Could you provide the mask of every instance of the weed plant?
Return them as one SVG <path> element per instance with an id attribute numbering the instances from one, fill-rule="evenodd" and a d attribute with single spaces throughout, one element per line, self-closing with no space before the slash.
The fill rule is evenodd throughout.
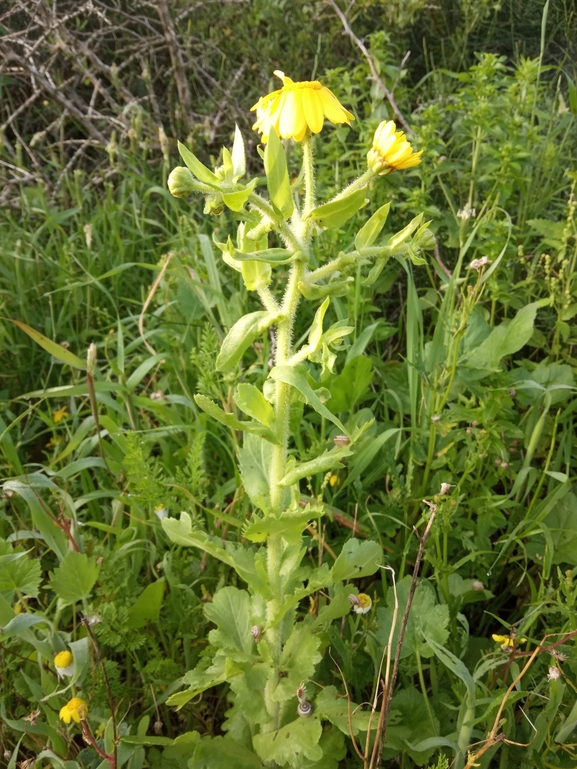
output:
<path id="1" fill-rule="evenodd" d="M 291 684 L 306 678 L 307 696 L 332 724 L 321 739 L 334 742 L 320 766 L 362 766 L 350 740 L 346 693 L 355 704 L 369 701 L 392 630 L 394 650 L 420 542 L 431 508 L 437 509 L 408 620 L 382 758 L 405 766 L 562 767 L 574 767 L 577 520 L 575 461 L 575 111 L 565 80 L 538 59 L 511 64 L 487 54 L 458 78 L 437 74 L 402 99 L 420 101 L 411 121 L 424 162 L 409 174 L 371 183 L 371 208 L 321 235 L 311 257 L 353 249 L 354 233 L 389 199 L 392 203 L 382 242 L 423 210 L 437 236 L 437 250 L 418 267 L 391 260 L 371 273 L 358 271 L 352 291 L 331 301 L 332 321 L 354 328 L 323 385 L 329 412 L 347 426 L 369 425 L 344 463 L 300 482 L 303 502 L 322 500 L 328 513 L 304 533 L 305 564 L 317 569 L 344 561 L 349 535 L 382 548 L 381 564 L 394 569 L 397 602 L 389 571 L 354 579 L 345 591 L 370 596 L 371 610 L 323 624 L 336 593 L 314 591 L 298 607 L 299 624 L 315 624 L 322 658 L 314 674 L 289 671 Z M 209 669 L 213 655 L 207 640 L 222 591 L 244 592 L 245 583 L 228 564 L 168 540 L 160 521 L 185 511 L 218 548 L 249 548 L 243 527 L 256 508 L 239 473 L 240 436 L 237 428 L 213 422 L 197 406 L 197 394 L 239 417 L 233 397 L 238 383 L 262 383 L 269 373 L 275 338 L 265 332 L 249 346 L 243 365 L 223 373 L 214 366 L 224 338 L 241 316 L 257 310 L 239 274 L 222 264 L 197 205 L 174 201 L 163 185 L 170 168 L 118 157 L 118 183 L 99 195 L 79 173 L 62 191 L 63 206 L 48 203 L 41 189 L 23 191 L 21 217 L 3 211 L 2 314 L 24 323 L 39 346 L 31 346 L 22 328 L 3 322 L 4 392 L 0 442 L 5 482 L 0 520 L 0 641 L 2 742 L 10 769 L 23 759 L 67 769 L 107 764 L 98 749 L 131 769 L 185 766 L 242 766 L 240 754 L 198 747 L 224 744 L 222 727 L 241 717 L 228 700 L 236 685 L 211 687 L 177 711 L 166 702 L 179 694 L 186 671 Z M 335 127 L 318 148 L 317 195 L 327 200 L 359 174 L 358 148 L 366 149 L 387 108 L 378 92 L 368 90 L 364 64 L 348 73 L 332 71 L 325 80 L 359 119 L 350 127 Z M 296 401 L 289 421 L 294 451 L 301 463 L 313 460 L 329 443 L 332 422 Z M 92 744 L 85 744 L 57 718 L 61 707 L 76 693 L 88 701 Z M 210 219 L 216 240 L 225 244 L 236 216 L 222 211 Z M 75 657 L 72 677 L 57 679 L 52 655 L 69 648 Z M 315 312 L 304 310 L 292 335 L 297 349 L 307 343 Z M 287 147 L 293 189 L 300 189 L 297 147 Z M 351 716 L 362 737 L 368 707 Z M 372 50 L 385 52 L 384 38 L 375 37 Z M 270 288 L 283 294 L 283 272 Z M 331 722 L 327 712 L 330 695 L 336 698 Z M 81 351 L 97 344 L 88 363 Z M 239 710 L 254 713 L 253 699 Z"/>

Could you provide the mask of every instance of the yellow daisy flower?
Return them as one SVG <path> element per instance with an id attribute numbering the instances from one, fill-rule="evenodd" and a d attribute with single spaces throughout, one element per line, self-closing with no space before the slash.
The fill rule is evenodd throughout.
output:
<path id="1" fill-rule="evenodd" d="M 372 606 L 372 601 L 369 595 L 363 593 L 359 593 L 356 597 L 356 600 L 353 604 L 353 611 L 358 614 L 365 614 L 369 612 Z"/>
<path id="2" fill-rule="evenodd" d="M 335 124 L 349 123 L 355 117 L 342 106 L 334 94 L 318 81 L 309 81 L 295 82 L 281 71 L 277 70 L 273 73 L 283 81 L 283 87 L 261 98 L 250 110 L 256 112 L 258 118 L 252 128 L 262 134 L 262 140 L 265 144 L 272 128 L 282 139 L 292 138 L 299 143 L 309 131 L 314 134 L 322 130 L 325 118 Z"/>
<path id="3" fill-rule="evenodd" d="M 69 650 L 58 653 L 54 658 L 54 665 L 59 676 L 72 676 L 74 672 L 74 659 L 72 654 Z"/>
<path id="4" fill-rule="evenodd" d="M 87 718 L 88 706 L 86 702 L 80 698 L 74 697 L 60 710 L 59 717 L 69 725 L 72 719 L 77 723 Z"/>
<path id="5" fill-rule="evenodd" d="M 58 423 L 65 419 L 69 416 L 66 405 L 65 405 L 59 409 L 53 411 L 52 416 L 54 423 Z"/>
<path id="6" fill-rule="evenodd" d="M 394 171 L 408 169 L 420 164 L 422 151 L 414 152 L 403 131 L 396 131 L 396 125 L 394 121 L 383 121 L 378 127 L 374 135 L 372 147 L 367 154 L 368 167 L 377 175 L 385 175 Z"/>

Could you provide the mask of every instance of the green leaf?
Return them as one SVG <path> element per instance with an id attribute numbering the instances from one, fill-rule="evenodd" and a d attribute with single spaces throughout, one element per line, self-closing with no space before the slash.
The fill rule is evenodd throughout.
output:
<path id="1" fill-rule="evenodd" d="M 224 340 L 216 360 L 216 370 L 221 371 L 226 371 L 235 367 L 240 361 L 244 353 L 253 343 L 260 336 L 272 325 L 278 321 L 282 316 L 273 314 L 266 311 L 257 311 L 243 316 L 231 328 Z"/>
<path id="2" fill-rule="evenodd" d="M 265 512 L 269 511 L 271 506 L 270 497 L 270 470 L 273 448 L 271 444 L 255 435 L 247 434 L 244 438 L 243 445 L 239 452 L 240 471 L 244 487 L 253 504 Z"/>
<path id="3" fill-rule="evenodd" d="M 357 595 L 359 590 L 349 584 L 342 584 L 338 583 L 334 590 L 334 595 L 328 604 L 322 607 L 312 625 L 312 627 L 316 628 L 335 619 L 345 616 L 351 612 L 351 604 L 348 596 L 352 594 Z"/>
<path id="4" fill-rule="evenodd" d="M 149 621 L 156 623 L 159 621 L 159 617 L 165 590 L 165 580 L 162 578 L 149 584 L 140 595 L 135 604 L 129 609 L 127 627 L 130 629 L 137 629 L 142 627 Z"/>
<path id="5" fill-rule="evenodd" d="M 273 443 L 278 443 L 278 438 L 271 430 L 257 422 L 245 421 L 242 422 L 233 415 L 226 412 L 206 396 L 197 393 L 194 397 L 197 404 L 204 412 L 221 423 L 232 429 L 245 431 L 259 436 Z"/>
<path id="6" fill-rule="evenodd" d="M 207 668 L 204 660 L 194 669 L 187 672 L 181 681 L 190 688 L 183 691 L 175 693 L 168 698 L 167 705 L 174 706 L 180 709 L 192 699 L 208 689 L 221 684 L 242 673 L 242 669 L 223 655 L 217 655 Z"/>
<path id="7" fill-rule="evenodd" d="M 237 179 L 242 177 L 246 172 L 246 168 L 245 151 L 243 138 L 238 126 L 235 123 L 235 129 L 233 145 L 231 157 L 232 161 L 234 177 Z"/>
<path id="8" fill-rule="evenodd" d="M 463 662 L 448 650 L 431 638 L 427 640 L 435 654 L 443 664 L 447 666 L 454 674 L 458 676 L 465 685 L 469 703 L 469 707 L 473 707 L 476 699 L 475 684 L 473 677 Z"/>
<path id="9" fill-rule="evenodd" d="M 577 88 L 574 81 L 572 79 L 566 72 L 565 74 L 568 86 L 569 104 L 570 111 L 573 115 L 577 115 Z"/>
<path id="10" fill-rule="evenodd" d="M 299 480 L 303 478 L 313 476 L 318 473 L 324 473 L 331 469 L 341 466 L 341 460 L 346 457 L 354 453 L 349 445 L 345 447 L 335 448 L 325 452 L 314 459 L 306 462 L 297 464 L 292 456 L 287 463 L 287 471 L 283 477 L 278 483 L 282 486 L 291 486 Z"/>
<path id="11" fill-rule="evenodd" d="M 322 749 L 318 744 L 322 734 L 322 726 L 319 718 L 314 715 L 308 718 L 299 718 L 275 731 L 262 734 L 258 734 L 253 737 L 253 744 L 256 751 L 263 761 L 276 762 L 280 767 L 287 764 L 295 769 L 301 769 L 304 757 L 314 761 L 319 761 L 322 757 Z"/>
<path id="12" fill-rule="evenodd" d="M 372 246 L 378 236 L 383 228 L 389 214 L 391 204 L 389 202 L 379 208 L 370 218 L 358 233 L 355 239 L 355 247 L 358 250 Z"/>
<path id="13" fill-rule="evenodd" d="M 12 618 L 2 629 L 2 638 L 5 639 L 13 635 L 20 635 L 34 625 L 43 623 L 52 627 L 50 621 L 40 615 L 27 613 L 22 613 Z"/>
<path id="14" fill-rule="evenodd" d="M 279 265 L 288 263 L 294 261 L 295 255 L 292 251 L 282 248 L 269 248 L 247 253 L 242 252 L 237 249 L 234 250 L 234 259 L 241 261 L 254 261 L 265 262 L 272 265 Z"/>
<path id="15" fill-rule="evenodd" d="M 227 207 L 236 212 L 243 212 L 245 204 L 254 190 L 259 180 L 255 178 L 248 182 L 246 186 L 242 189 L 229 192 L 222 192 L 222 197 Z"/>
<path id="16" fill-rule="evenodd" d="M 234 399 L 238 407 L 245 413 L 265 426 L 270 427 L 274 420 L 274 409 L 264 396 L 260 390 L 251 384 L 242 383 L 238 385 L 234 395 Z"/>
<path id="17" fill-rule="evenodd" d="M 218 187 L 220 184 L 218 177 L 198 160 L 194 154 L 182 143 L 178 141 L 178 147 L 180 155 L 188 168 L 198 180 L 212 187 Z"/>
<path id="18" fill-rule="evenodd" d="M 486 369 L 493 369 L 497 367 L 501 358 L 519 351 L 528 343 L 533 333 L 536 314 L 538 307 L 538 303 L 532 303 L 522 308 L 511 321 L 505 321 L 491 331 L 489 335 L 481 344 L 469 354 L 468 365 L 475 368 Z"/>
<path id="19" fill-rule="evenodd" d="M 89 558 L 84 554 L 76 552 L 69 552 L 60 564 L 51 575 L 50 583 L 51 587 L 63 603 L 70 604 L 85 600 L 90 594 L 98 577 L 100 569 L 95 558 Z"/>
<path id="20" fill-rule="evenodd" d="M 294 628 L 283 648 L 280 663 L 281 676 L 272 694 L 273 701 L 280 702 L 293 698 L 300 683 L 314 675 L 316 666 L 323 659 L 319 649 L 321 641 L 320 637 L 312 633 L 310 627 L 299 623 Z"/>
<path id="21" fill-rule="evenodd" d="M 253 518 L 243 529 L 243 536 L 253 542 L 264 542 L 270 535 L 282 535 L 289 544 L 296 545 L 300 544 L 302 532 L 313 518 L 318 518 L 322 516 L 323 508 L 313 508 L 308 504 L 305 509 L 292 512 L 287 511 L 277 518 L 270 515 L 260 519 Z"/>
<path id="22" fill-rule="evenodd" d="M 86 370 L 86 362 L 71 352 L 21 321 L 8 319 L 4 319 L 14 324 L 22 330 L 40 346 L 57 359 L 73 368 L 82 370 Z"/>
<path id="23" fill-rule="evenodd" d="M 370 715 L 369 711 L 363 711 L 357 703 L 351 702 L 349 707 L 346 696 L 339 696 L 335 686 L 331 685 L 323 688 L 316 697 L 314 705 L 316 713 L 333 724 L 343 733 L 350 737 L 349 714 L 352 731 L 355 736 L 360 732 L 368 732 L 369 722 Z M 372 730 L 376 729 L 378 721 L 378 717 L 373 717 Z"/>
<path id="24" fill-rule="evenodd" d="M 39 560 L 28 558 L 26 552 L 13 552 L 6 555 L 0 556 L 0 591 L 16 591 L 23 596 L 32 597 L 38 596 L 41 579 L 41 564 Z M 0 546 L 4 544 L 3 540 L 0 540 Z"/>
<path id="25" fill-rule="evenodd" d="M 423 212 L 416 217 L 404 228 L 389 239 L 386 244 L 391 251 L 391 252 L 395 250 L 407 240 L 410 236 L 421 224 L 423 217 Z"/>
<path id="26" fill-rule="evenodd" d="M 205 604 L 204 610 L 206 617 L 217 625 L 217 629 L 210 631 L 209 636 L 210 643 L 214 646 L 225 651 L 233 659 L 239 657 L 238 661 L 251 657 L 254 647 L 254 641 L 251 630 L 250 596 L 246 590 L 240 590 L 235 587 L 227 586 L 217 591 L 213 598 L 212 602 Z"/>
<path id="27" fill-rule="evenodd" d="M 280 366 L 276 366 L 271 371 L 269 375 L 274 381 L 282 381 L 298 390 L 305 399 L 306 403 L 309 405 L 322 416 L 335 424 L 344 435 L 348 435 L 347 430 L 337 417 L 325 407 L 308 382 L 306 376 L 300 367 Z"/>
<path id="28" fill-rule="evenodd" d="M 333 582 L 337 582 L 371 575 L 376 572 L 382 560 L 382 549 L 378 543 L 371 541 L 365 541 L 361 542 L 355 538 L 351 538 L 346 542 L 341 551 L 331 570 L 331 575 Z"/>
<path id="29" fill-rule="evenodd" d="M 275 208 L 287 219 L 292 215 L 294 208 L 289 179 L 285 152 L 281 142 L 275 131 L 271 131 L 264 151 L 264 164 L 270 200 Z"/>
<path id="30" fill-rule="evenodd" d="M 355 278 L 347 277 L 343 279 L 336 279 L 325 285 L 313 283 L 306 281 L 299 281 L 298 288 L 305 298 L 311 301 L 316 301 L 328 297 L 340 297 L 348 294 Z"/>
<path id="31" fill-rule="evenodd" d="M 349 194 L 317 207 L 312 210 L 307 218 L 310 218 L 317 222 L 322 227 L 328 229 L 337 228 L 343 224 L 369 201 L 365 196 L 367 190 L 363 188 Z"/>
<path id="32" fill-rule="evenodd" d="M 421 657 L 428 658 L 434 655 L 433 642 L 443 645 L 448 641 L 449 634 L 448 630 L 449 612 L 446 604 L 438 604 L 434 588 L 427 582 L 422 582 L 416 589 L 407 624 L 405 638 L 401 655 L 403 659 L 418 650 Z M 376 635 L 383 645 L 388 644 L 394 608 L 394 598 L 389 595 L 387 601 L 387 608 L 377 608 L 377 614 L 379 629 Z M 406 576 L 397 583 L 397 592 L 399 604 L 399 617 L 404 613 L 410 592 L 411 576 Z M 400 624 L 397 620 L 393 637 L 393 647 L 396 647 Z"/>
<path id="33" fill-rule="evenodd" d="M 357 356 L 347 363 L 340 374 L 330 383 L 331 398 L 328 402 L 334 412 L 352 411 L 355 405 L 369 389 L 374 372 L 371 358 L 363 356 Z"/>
<path id="34" fill-rule="evenodd" d="M 199 548 L 230 566 L 234 565 L 233 557 L 228 553 L 222 545 L 222 539 L 211 536 L 200 530 L 194 530 L 192 527 L 192 520 L 189 514 L 183 511 L 180 516 L 180 519 L 168 518 L 162 520 L 162 526 L 168 537 L 174 542 L 182 546 L 191 546 Z"/>
<path id="35" fill-rule="evenodd" d="M 189 769 L 263 769 L 263 765 L 259 758 L 251 751 L 228 736 L 220 737 L 211 737 L 205 736 L 200 739 L 192 759 L 188 763 Z"/>

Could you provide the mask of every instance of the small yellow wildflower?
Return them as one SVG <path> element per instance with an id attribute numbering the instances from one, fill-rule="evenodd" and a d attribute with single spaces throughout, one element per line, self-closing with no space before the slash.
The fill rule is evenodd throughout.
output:
<path id="1" fill-rule="evenodd" d="M 492 639 L 496 642 L 500 644 L 502 649 L 506 649 L 511 648 L 517 643 L 526 643 L 527 639 L 525 638 L 512 638 L 509 636 L 500 635 L 496 634 L 492 634 Z"/>
<path id="2" fill-rule="evenodd" d="M 360 614 L 365 614 L 369 612 L 372 606 L 372 600 L 368 595 L 363 593 L 359 593 L 357 597 L 357 602 L 353 605 L 353 609 L 355 613 Z"/>
<path id="3" fill-rule="evenodd" d="M 331 487 L 334 487 L 340 484 L 340 480 L 337 474 L 332 474 L 329 479 L 329 483 Z"/>
<path id="4" fill-rule="evenodd" d="M 58 423 L 65 419 L 69 416 L 66 405 L 65 405 L 59 409 L 53 411 L 52 416 L 54 423 Z"/>
<path id="5" fill-rule="evenodd" d="M 252 128 L 262 134 L 262 140 L 265 144 L 270 132 L 273 128 L 280 138 L 287 139 L 291 138 L 299 142 L 303 140 L 308 131 L 314 134 L 322 130 L 325 118 L 335 124 L 349 123 L 355 117 L 342 106 L 334 94 L 318 81 L 309 81 L 295 82 L 281 71 L 277 70 L 273 73 L 283 81 L 283 87 L 261 98 L 250 110 L 256 112 L 258 118 Z"/>
<path id="6" fill-rule="evenodd" d="M 74 697 L 60 710 L 59 717 L 69 725 L 72 719 L 77 723 L 87 718 L 88 706 L 86 702 L 80 698 Z"/>
<path id="7" fill-rule="evenodd" d="M 67 650 L 58 653 L 54 658 L 54 665 L 59 676 L 72 676 L 74 672 L 74 659 L 72 653 Z"/>
<path id="8" fill-rule="evenodd" d="M 402 131 L 397 131 L 395 121 L 383 121 L 378 127 L 374 135 L 372 147 L 367 154 L 368 167 L 376 174 L 382 176 L 398 170 L 408 169 L 420 164 L 422 151 L 415 152 Z"/>

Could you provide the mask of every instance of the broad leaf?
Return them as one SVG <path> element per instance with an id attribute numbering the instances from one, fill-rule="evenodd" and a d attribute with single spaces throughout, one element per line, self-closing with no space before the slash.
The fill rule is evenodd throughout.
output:
<path id="1" fill-rule="evenodd" d="M 343 434 L 348 435 L 347 430 L 337 417 L 325 407 L 308 382 L 304 370 L 299 367 L 282 366 L 278 366 L 272 369 L 269 376 L 276 381 L 282 381 L 298 390 L 310 406 L 322 416 L 336 425 Z"/>
<path id="2" fill-rule="evenodd" d="M 355 247 L 358 250 L 372 246 L 385 224 L 390 210 L 390 202 L 379 208 L 370 218 L 358 233 L 355 239 Z"/>
<path id="3" fill-rule="evenodd" d="M 278 438 L 271 430 L 257 422 L 247 421 L 240 421 L 232 414 L 226 412 L 206 396 L 198 394 L 194 396 L 197 404 L 204 412 L 221 423 L 232 429 L 244 431 L 260 436 L 273 443 L 278 443 Z"/>
<path id="4" fill-rule="evenodd" d="M 0 555 L 0 591 L 15 591 L 22 596 L 37 597 L 41 580 L 41 562 L 37 559 L 28 558 L 26 552 L 12 552 L 12 546 L 0 539 L 0 554 L 6 547 L 11 551 L 4 555 Z"/>
<path id="5" fill-rule="evenodd" d="M 318 473 L 323 473 L 334 468 L 340 467 L 342 459 L 353 454 L 353 452 L 350 446 L 337 448 L 327 451 L 314 459 L 306 462 L 297 464 L 292 456 L 287 463 L 287 472 L 279 482 L 280 486 L 291 486 L 299 480 L 303 478 L 312 476 Z"/>
<path id="6" fill-rule="evenodd" d="M 247 434 L 244 439 L 243 446 L 239 452 L 240 471 L 244 487 L 254 505 L 266 512 L 270 510 L 271 505 L 270 496 L 270 470 L 273 448 L 270 443 L 255 435 Z"/>
<path id="7" fill-rule="evenodd" d="M 267 143 L 264 154 L 264 163 L 270 200 L 275 208 L 287 219 L 292 215 L 294 208 L 289 179 L 285 152 L 281 142 L 275 131 L 271 131 Z"/>
<path id="8" fill-rule="evenodd" d="M 371 358 L 363 356 L 357 356 L 347 363 L 341 373 L 330 383 L 331 398 L 328 402 L 335 412 L 352 411 L 355 405 L 369 389 L 374 372 Z"/>
<path id="9" fill-rule="evenodd" d="M 50 583 L 51 587 L 63 603 L 70 604 L 84 600 L 88 598 L 97 580 L 100 569 L 95 558 L 90 558 L 84 554 L 76 552 L 69 552 L 58 567 L 54 571 L 51 576 Z"/>
<path id="10" fill-rule="evenodd" d="M 279 320 L 281 316 L 272 314 L 267 311 L 257 311 L 243 316 L 231 328 L 224 340 L 216 360 L 216 368 L 220 371 L 226 371 L 235 367 L 241 359 L 244 353 L 253 343 L 260 336 L 273 324 Z"/>
<path id="11" fill-rule="evenodd" d="M 321 227 L 329 229 L 336 228 L 343 224 L 368 202 L 368 198 L 364 197 L 367 191 L 363 188 L 315 208 L 310 212 L 309 217 L 318 223 Z"/>
<path id="12" fill-rule="evenodd" d="M 251 634 L 251 627 L 250 598 L 248 592 L 231 586 L 227 586 L 217 591 L 213 598 L 212 602 L 205 604 L 205 616 L 217 625 L 217 630 L 210 631 L 209 638 L 212 645 L 225 651 L 227 655 L 233 657 L 240 653 L 241 658 L 250 657 L 254 649 L 253 638 Z"/>
<path id="13" fill-rule="evenodd" d="M 416 217 L 404 228 L 389 239 L 386 244 L 391 251 L 392 252 L 402 245 L 421 224 L 423 217 L 423 212 Z"/>
<path id="14" fill-rule="evenodd" d="M 376 572 L 382 560 L 382 549 L 378 543 L 371 541 L 365 541 L 361 542 L 355 538 L 351 538 L 346 542 L 341 551 L 331 570 L 331 574 L 333 582 L 337 582 L 371 575 Z"/>
<path id="15" fill-rule="evenodd" d="M 144 626 L 149 621 L 158 623 L 165 589 L 165 580 L 162 578 L 149 584 L 140 595 L 134 605 L 129 609 L 127 626 L 131 629 L 137 629 Z"/>
<path id="16" fill-rule="evenodd" d="M 270 403 L 267 401 L 261 391 L 252 384 L 242 383 L 237 386 L 234 396 L 235 403 L 242 411 L 269 428 L 274 420 L 274 410 Z"/>
<path id="17" fill-rule="evenodd" d="M 312 518 L 322 517 L 323 509 L 306 507 L 304 511 L 300 510 L 291 514 L 285 512 L 278 518 L 270 515 L 260 519 L 253 519 L 244 527 L 243 536 L 253 542 L 264 542 L 270 535 L 281 535 L 290 544 L 296 545 L 300 544 L 302 532 L 310 522 Z"/>
<path id="18" fill-rule="evenodd" d="M 254 753 L 241 744 L 228 737 L 211 737 L 205 736 L 200 739 L 193 756 L 188 763 L 189 769 L 236 769 L 263 769 L 263 763 Z"/>
<path id="19" fill-rule="evenodd" d="M 319 649 L 321 641 L 320 637 L 312 633 L 310 627 L 299 623 L 294 628 L 283 648 L 280 663 L 282 674 L 272 695 L 273 701 L 281 702 L 295 697 L 295 692 L 302 681 L 313 676 L 317 664 L 323 659 Z"/>
<path id="20" fill-rule="evenodd" d="M 495 328 L 479 347 L 469 353 L 468 365 L 475 368 L 495 369 L 503 357 L 517 352 L 529 342 L 533 333 L 536 314 L 538 307 L 538 303 L 532 303 L 522 308 L 511 321 L 505 321 Z"/>
<path id="21" fill-rule="evenodd" d="M 276 731 L 255 735 L 253 739 L 254 748 L 263 761 L 269 762 L 274 761 L 281 767 L 287 764 L 295 769 L 301 769 L 304 757 L 314 761 L 322 759 L 322 749 L 318 744 L 322 734 L 322 726 L 319 719 L 314 715 L 308 718 L 299 718 Z"/>
<path id="22" fill-rule="evenodd" d="M 196 157 L 185 145 L 178 141 L 178 147 L 180 155 L 188 168 L 198 180 L 213 187 L 218 187 L 220 183 L 218 177 L 203 164 Z"/>

